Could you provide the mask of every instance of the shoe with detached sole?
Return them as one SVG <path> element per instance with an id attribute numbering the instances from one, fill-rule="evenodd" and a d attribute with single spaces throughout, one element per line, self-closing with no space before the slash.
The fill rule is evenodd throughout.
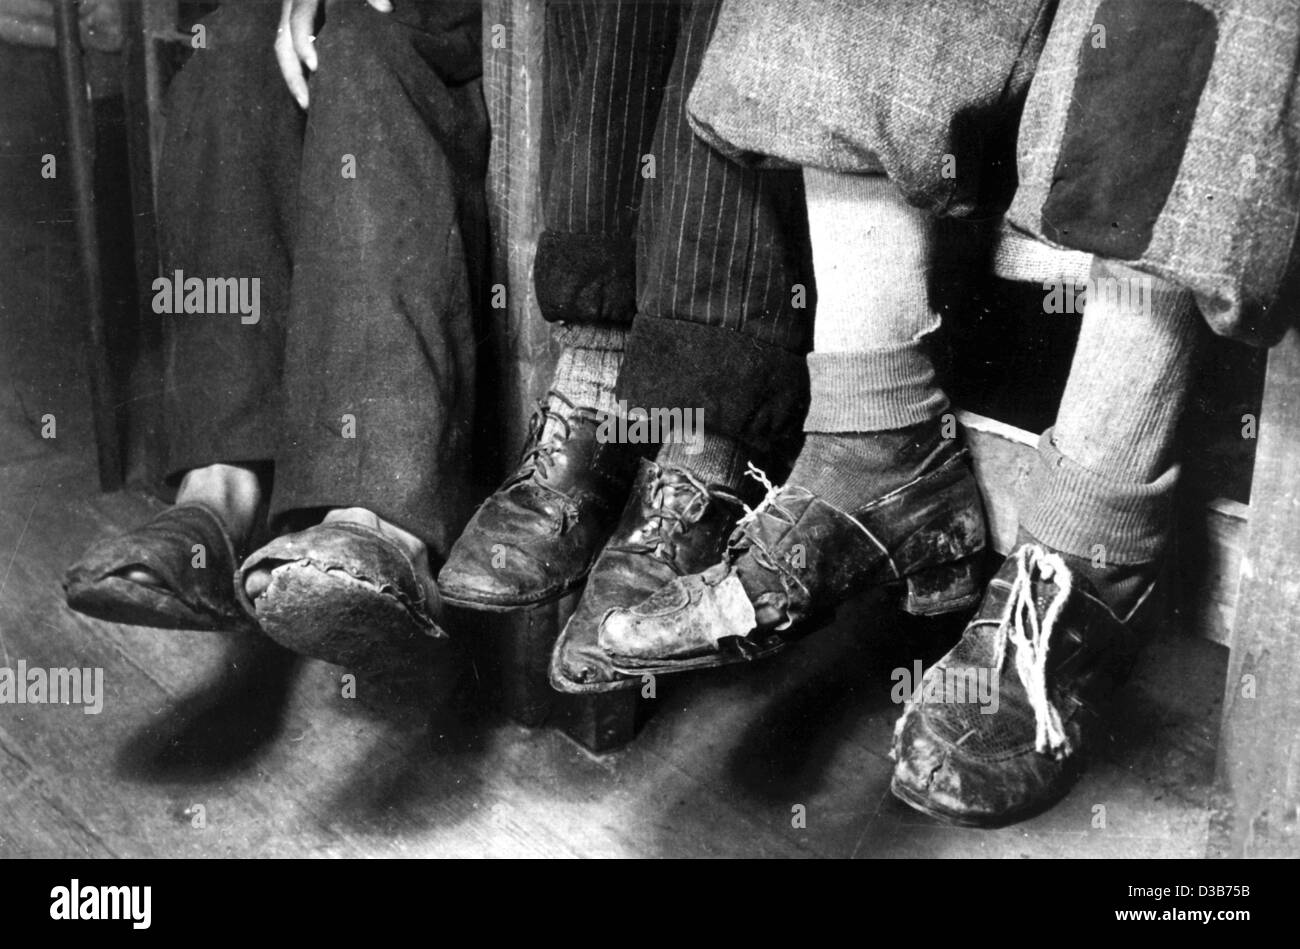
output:
<path id="1" fill-rule="evenodd" d="M 881 586 L 896 591 L 903 609 L 916 615 L 937 615 L 968 608 L 978 601 L 980 586 L 979 563 L 987 531 L 982 503 L 965 451 L 956 451 L 927 473 L 849 513 L 798 486 L 770 489 L 766 500 L 739 523 L 723 561 L 698 574 L 675 579 L 635 607 L 611 610 L 602 624 L 598 638 L 614 669 L 626 675 L 662 674 L 725 665 L 769 656 L 781 650 L 791 639 L 829 620 L 838 606 L 853 596 Z"/>

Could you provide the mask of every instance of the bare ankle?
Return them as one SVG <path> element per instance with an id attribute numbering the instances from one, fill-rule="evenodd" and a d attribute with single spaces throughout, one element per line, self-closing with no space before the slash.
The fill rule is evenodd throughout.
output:
<path id="1" fill-rule="evenodd" d="M 216 464 L 189 470 L 182 479 L 176 498 L 176 503 L 201 503 L 211 508 L 221 517 L 236 542 L 249 538 L 262 500 L 261 484 L 257 474 L 250 468 L 235 465 Z"/>

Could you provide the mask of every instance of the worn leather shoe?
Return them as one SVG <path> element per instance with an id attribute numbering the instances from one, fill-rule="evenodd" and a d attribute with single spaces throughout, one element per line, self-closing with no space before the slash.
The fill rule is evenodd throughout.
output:
<path id="1" fill-rule="evenodd" d="M 1003 563 L 959 644 L 927 671 L 896 725 L 892 753 L 896 763 L 891 785 L 894 795 L 918 810 L 947 823 L 970 826 L 996 826 L 1013 822 L 1050 806 L 1064 796 L 1079 775 L 1087 750 L 1096 740 L 1103 713 L 1118 685 L 1127 678 L 1137 652 L 1137 637 L 1127 624 L 1133 613 L 1121 619 L 1100 598 L 1091 584 L 1058 555 L 1037 544 L 1023 544 Z"/>
<path id="2" fill-rule="evenodd" d="M 985 546 L 986 528 L 981 499 L 964 451 L 957 451 L 935 469 L 849 514 L 797 486 L 770 490 L 766 501 L 744 518 L 732 538 L 724 560 L 701 573 L 674 580 L 635 607 L 610 610 L 601 627 L 597 642 L 611 657 L 613 669 L 628 675 L 660 674 L 721 665 L 768 656 L 782 649 L 791 638 L 828 620 L 838 606 L 852 596 L 883 584 L 899 590 L 905 611 L 931 616 L 973 606 L 979 597 L 978 556 Z"/>
<path id="3" fill-rule="evenodd" d="M 640 681 L 618 674 L 596 639 L 601 621 L 611 609 L 632 607 L 669 582 L 715 563 L 725 552 L 727 539 L 745 509 L 739 499 L 715 486 L 707 486 L 683 468 L 644 461 L 620 524 L 594 565 L 579 604 L 555 644 L 550 667 L 550 681 L 557 690 L 570 693 L 602 692 L 631 687 Z"/>
<path id="4" fill-rule="evenodd" d="M 203 504 L 188 502 L 168 508 L 140 527 L 125 534 L 97 542 L 67 572 L 63 582 L 69 607 L 92 617 L 126 624 L 173 629 L 255 632 L 258 628 L 256 619 L 238 599 L 234 580 L 238 557 L 235 544 L 218 513 Z M 138 583 L 130 577 L 140 571 L 157 579 L 154 583 Z"/>
<path id="5" fill-rule="evenodd" d="M 559 598 L 583 582 L 601 548 L 615 526 L 636 469 L 636 453 L 626 445 L 598 442 L 599 417 L 595 410 L 574 407 L 556 393 L 550 394 L 570 407 L 563 413 L 555 412 L 544 399 L 533 417 L 520 468 L 479 508 L 454 546 L 439 574 L 438 585 L 445 602 L 471 609 L 506 611 L 535 605 Z M 542 441 L 548 419 L 558 422 L 558 432 Z"/>

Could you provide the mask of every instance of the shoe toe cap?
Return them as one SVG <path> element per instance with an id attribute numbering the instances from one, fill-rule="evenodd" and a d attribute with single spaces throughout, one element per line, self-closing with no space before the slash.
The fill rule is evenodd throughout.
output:
<path id="1" fill-rule="evenodd" d="M 568 626 L 557 642 L 551 666 L 551 678 L 553 686 L 564 691 L 573 691 L 573 686 L 591 687 L 617 681 L 622 677 L 613 669 L 609 655 L 597 644 L 594 637 L 578 635 L 581 631 Z"/>
<path id="2" fill-rule="evenodd" d="M 895 764 L 893 782 L 897 794 L 917 808 L 946 822 L 978 826 L 1000 826 L 1036 811 L 1058 800 L 1068 787 L 1072 763 L 1063 764 L 1036 752 L 1031 745 L 997 754 L 978 755 L 945 737 L 923 705 L 912 705 L 905 712 L 896 731 L 893 749 Z"/>
<path id="3" fill-rule="evenodd" d="M 439 588 L 446 597 L 489 603 L 527 602 L 542 599 L 563 589 L 563 584 L 548 570 L 545 562 L 513 543 L 487 538 L 465 538 L 454 546 L 437 579 Z"/>

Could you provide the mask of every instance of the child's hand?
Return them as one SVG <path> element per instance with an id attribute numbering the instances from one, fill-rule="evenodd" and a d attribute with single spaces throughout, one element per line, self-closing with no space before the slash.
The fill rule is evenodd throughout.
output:
<path id="1" fill-rule="evenodd" d="M 309 103 L 307 71 L 315 72 L 317 66 L 317 57 L 314 47 L 315 37 L 313 33 L 320 6 L 321 0 L 283 0 L 281 18 L 275 44 L 276 56 L 289 90 L 302 109 L 306 109 Z M 365 0 L 371 7 L 380 12 L 389 13 L 393 9 L 391 0 Z"/>

